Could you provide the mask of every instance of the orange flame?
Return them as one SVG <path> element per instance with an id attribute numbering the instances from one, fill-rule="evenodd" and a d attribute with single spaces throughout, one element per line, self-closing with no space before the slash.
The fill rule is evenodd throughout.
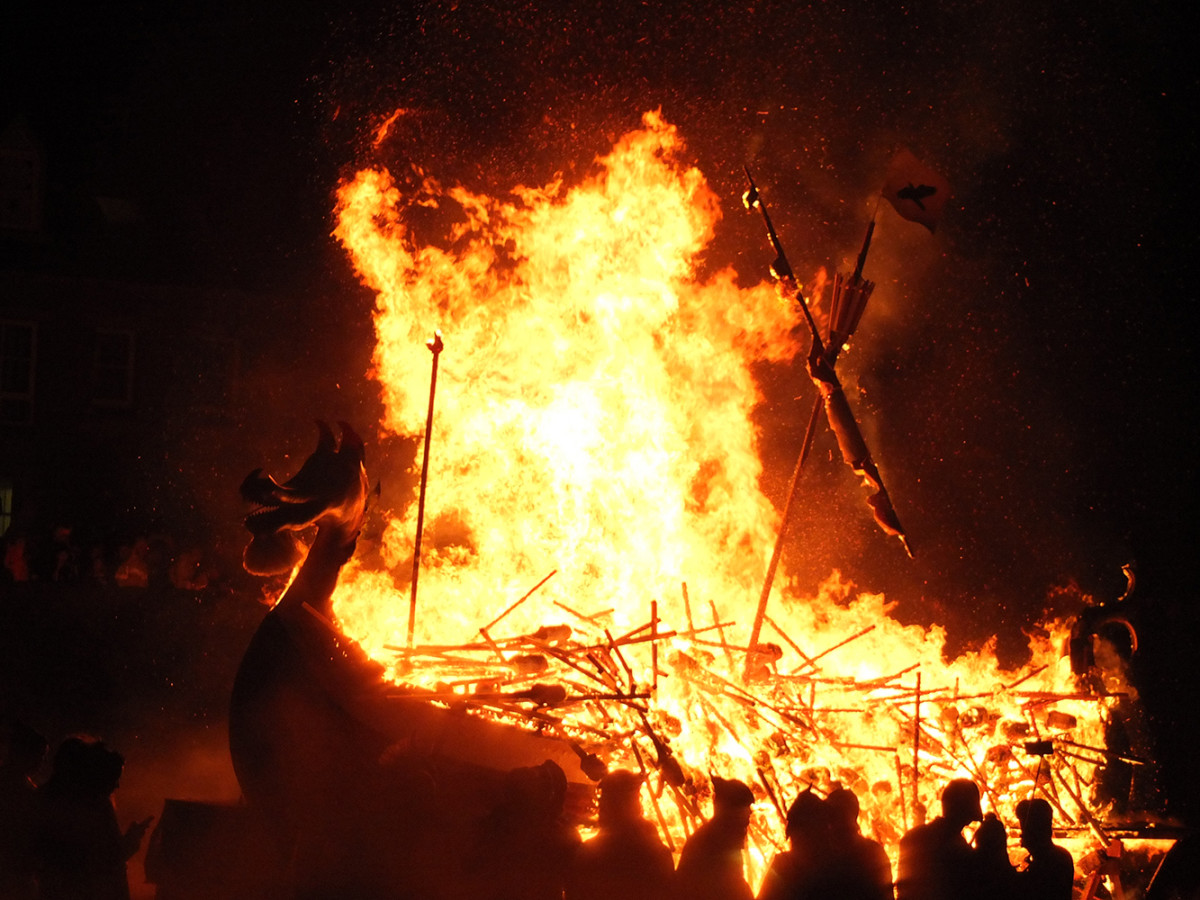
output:
<path id="1" fill-rule="evenodd" d="M 397 108 L 382 122 L 377 127 L 371 145 L 377 148 L 381 146 L 391 132 L 392 128 L 400 117 L 408 114 L 410 111 L 404 108 Z"/>
<path id="2" fill-rule="evenodd" d="M 781 572 L 764 637 L 782 645 L 773 680 L 740 687 L 744 649 L 779 517 L 759 487 L 762 468 L 751 414 L 761 399 L 751 367 L 762 360 L 784 362 L 805 349 L 793 335 L 800 316 L 769 284 L 740 288 L 731 269 L 698 281 L 699 262 L 719 220 L 718 203 L 700 171 L 681 162 L 683 146 L 677 130 L 652 111 L 601 160 L 592 176 L 569 188 L 562 180 L 495 198 L 423 177 L 421 189 L 405 196 L 387 170 L 365 169 L 340 187 L 336 231 L 364 282 L 377 292 L 375 369 L 385 404 L 384 428 L 403 436 L 423 433 L 429 384 L 428 337 L 440 329 L 446 342 L 440 366 L 417 623 L 418 642 L 465 643 L 550 571 L 558 574 L 503 620 L 505 635 L 564 621 L 587 633 L 589 617 L 619 636 L 650 620 L 650 602 L 657 601 L 661 630 L 678 630 L 654 673 L 647 644 L 625 648 L 635 685 L 657 684 L 649 716 L 689 771 L 701 780 L 708 771 L 771 787 L 783 805 L 808 784 L 822 791 L 839 780 L 859 793 L 868 829 L 889 843 L 918 816 L 913 799 L 932 809 L 944 780 L 961 774 L 997 786 L 985 803 L 1012 823 L 1012 804 L 1035 788 L 1037 762 L 1012 749 L 1069 724 L 1077 742 L 1102 745 L 1100 703 L 1061 698 L 1074 691 L 1057 624 L 1022 672 L 1000 672 L 991 647 L 946 664 L 941 630 L 899 625 L 880 595 L 858 595 L 836 572 L 813 598 L 795 593 Z M 404 644 L 409 599 L 391 575 L 411 570 L 416 505 L 386 527 L 380 571 L 350 564 L 334 599 L 341 627 L 381 661 L 395 662 L 389 646 Z M 783 841 L 778 815 L 761 787 L 753 834 L 757 869 Z M 1072 785 L 1051 780 L 1060 820 L 1085 821 L 1070 792 L 1084 793 L 1093 768 L 1079 761 Z M 655 813 L 678 841 L 690 826 L 685 805 L 663 801 Z M 441 247 L 417 237 L 415 220 L 445 223 Z M 608 741 L 606 751 L 629 764 L 631 739 Z M 444 671 L 407 671 L 410 682 L 446 682 Z M 653 761 L 656 749 L 642 743 L 638 751 Z"/>

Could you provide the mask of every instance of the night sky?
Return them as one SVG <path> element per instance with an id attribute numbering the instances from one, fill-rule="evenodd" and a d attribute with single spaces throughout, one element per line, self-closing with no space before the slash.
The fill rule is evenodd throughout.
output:
<path id="1" fill-rule="evenodd" d="M 957 645 L 999 633 L 1002 650 L 1016 653 L 1054 588 L 1073 583 L 1099 599 L 1114 599 L 1125 588 L 1120 566 L 1136 558 L 1144 583 L 1142 614 L 1174 654 L 1192 629 L 1196 435 L 1191 271 L 1198 244 L 1184 201 L 1194 180 L 1196 73 L 1171 7 L 1162 2 L 873 4 L 569 2 L 358 4 L 104 4 L 83 12 L 45 5 L 2 13 L 0 129 L 20 113 L 45 142 L 55 213 L 68 221 L 84 196 L 127 196 L 153 218 L 154 232 L 126 259 L 106 262 L 138 277 L 226 284 L 303 296 L 307 317 L 280 310 L 299 344 L 344 327 L 347 349 L 330 355 L 328 379 L 358 393 L 358 412 L 370 413 L 375 393 L 367 378 L 370 300 L 329 235 L 336 180 L 360 165 L 418 163 L 444 180 L 492 190 L 585 174 L 595 156 L 654 107 L 678 127 L 726 212 L 705 269 L 733 264 L 746 284 L 764 279 L 770 258 L 759 221 L 741 211 L 742 164 L 754 169 L 798 273 L 847 264 L 855 253 L 888 160 L 903 145 L 950 180 L 955 195 L 935 236 L 885 213 L 865 275 L 880 283 L 843 372 L 863 390 L 853 400 L 918 555 L 914 562 L 872 527 L 858 490 L 825 434 L 803 483 L 811 507 L 789 543 L 788 560 L 801 580 L 814 583 L 834 568 L 898 601 L 901 618 L 946 622 Z M 768 404 L 761 412 L 769 494 L 781 500 L 811 399 L 802 371 L 763 371 Z M 408 130 L 373 149 L 373 129 L 398 106 L 411 110 Z M 276 387 L 281 408 L 308 403 Z M 828 529 L 823 517 L 862 525 Z"/>

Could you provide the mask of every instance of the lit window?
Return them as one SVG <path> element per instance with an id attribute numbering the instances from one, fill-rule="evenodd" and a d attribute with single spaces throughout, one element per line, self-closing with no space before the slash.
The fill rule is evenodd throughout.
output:
<path id="1" fill-rule="evenodd" d="M 7 479 L 0 479 L 0 536 L 6 534 L 12 523 L 13 503 L 13 486 L 11 480 Z"/>
<path id="2" fill-rule="evenodd" d="M 32 421 L 33 411 L 36 346 L 36 323 L 0 319 L 0 422 L 7 424 L 25 424 Z"/>

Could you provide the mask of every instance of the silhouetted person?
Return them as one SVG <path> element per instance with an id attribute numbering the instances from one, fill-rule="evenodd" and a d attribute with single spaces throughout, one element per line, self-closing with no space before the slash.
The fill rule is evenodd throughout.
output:
<path id="1" fill-rule="evenodd" d="M 72 582 L 78 580 L 79 574 L 79 549 L 73 538 L 71 526 L 63 525 L 56 525 L 52 531 L 52 543 L 51 550 L 53 554 L 51 580 L 58 582 Z"/>
<path id="2" fill-rule="evenodd" d="M 11 581 L 18 583 L 25 583 L 31 581 L 31 576 L 26 538 L 22 534 L 11 533 L 5 542 L 4 569 Z"/>
<path id="3" fill-rule="evenodd" d="M 1025 870 L 1019 874 L 1019 895 L 1025 900 L 1071 900 L 1074 877 L 1074 864 L 1069 851 L 1053 843 L 1053 814 L 1049 802 L 1040 798 L 1020 801 L 1016 811 L 1021 827 L 1021 845 L 1031 854 Z"/>
<path id="4" fill-rule="evenodd" d="M 48 748 L 47 740 L 36 730 L 21 722 L 15 722 L 6 730 L 0 750 L 0 900 L 32 900 L 38 895 L 31 837 L 36 815 L 36 786 L 34 778 L 44 759 Z"/>
<path id="5" fill-rule="evenodd" d="M 697 829 L 687 841 L 682 850 L 673 886 L 673 896 L 679 900 L 750 900 L 753 895 L 744 877 L 743 851 L 750 821 L 753 794 L 743 782 L 714 777 L 714 812 L 712 818 Z"/>
<path id="6" fill-rule="evenodd" d="M 844 900 L 891 900 L 893 893 L 891 863 L 881 844 L 861 834 L 858 823 L 860 805 L 857 796 L 849 789 L 837 787 L 826 798 L 825 804 L 828 815 L 829 840 L 828 875 L 824 880 L 824 895 Z"/>
<path id="7" fill-rule="evenodd" d="M 1007 845 L 1007 834 L 1003 824 L 994 813 L 988 813 L 975 833 L 974 840 L 977 876 L 974 897 L 978 900 L 1006 900 L 1024 895 L 1018 893 L 1017 872 L 1009 860 Z"/>
<path id="8" fill-rule="evenodd" d="M 982 819 L 979 788 L 969 779 L 955 779 L 948 783 L 941 795 L 942 815 L 927 823 L 913 828 L 902 837 L 899 847 L 899 866 L 896 895 L 899 900 L 963 900 L 974 896 L 975 854 L 962 835 L 962 829 L 968 824 Z"/>
<path id="9" fill-rule="evenodd" d="M 131 825 L 124 835 L 120 830 L 111 798 L 119 783 L 125 761 L 121 754 L 111 750 L 101 742 L 90 738 L 72 737 L 63 741 L 55 755 L 52 776 L 37 792 L 38 820 L 33 838 L 41 900 L 128 900 L 129 892 L 125 864 L 137 851 L 151 819 Z"/>
<path id="10" fill-rule="evenodd" d="M 122 546 L 120 553 L 121 561 L 114 575 L 114 580 L 117 585 L 124 588 L 143 588 L 148 587 L 150 576 L 147 560 L 150 550 L 150 543 L 143 537 L 138 537 L 132 546 Z"/>
<path id="11" fill-rule="evenodd" d="M 758 895 L 759 900 L 796 900 L 816 896 L 823 887 L 822 881 L 826 872 L 830 839 L 829 812 L 825 802 L 809 789 L 805 789 L 792 803 L 787 812 L 785 830 L 790 849 L 776 855 L 769 867 Z"/>
<path id="12" fill-rule="evenodd" d="M 562 819 L 568 781 L 563 770 L 550 760 L 539 766 L 514 769 L 506 773 L 500 800 L 482 823 L 475 848 L 468 861 L 474 887 L 471 896 L 485 900 L 561 900 L 569 871 L 581 842 L 577 831 Z"/>
<path id="13" fill-rule="evenodd" d="M 599 830 L 596 836 L 583 844 L 577 854 L 567 886 L 566 900 L 666 900 L 674 871 L 672 855 L 660 839 L 656 829 L 642 817 L 639 797 L 642 777 L 627 771 L 616 771 L 605 776 L 599 783 Z"/>

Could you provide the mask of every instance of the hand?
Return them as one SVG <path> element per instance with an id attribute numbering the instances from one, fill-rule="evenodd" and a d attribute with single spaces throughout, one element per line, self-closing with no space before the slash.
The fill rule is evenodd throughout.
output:
<path id="1" fill-rule="evenodd" d="M 135 848 L 139 846 L 155 817 L 152 815 L 141 821 L 137 821 L 129 825 L 124 836 L 128 844 Z"/>

